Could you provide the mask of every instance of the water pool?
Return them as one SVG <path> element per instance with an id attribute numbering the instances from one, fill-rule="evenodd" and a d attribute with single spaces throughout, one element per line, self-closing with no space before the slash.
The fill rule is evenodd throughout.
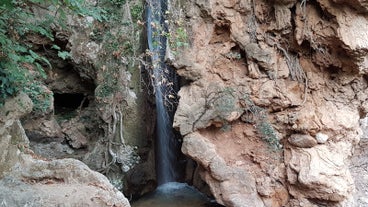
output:
<path id="1" fill-rule="evenodd" d="M 220 205 L 212 201 L 202 193 L 201 193 L 194 188 L 184 183 L 170 182 L 160 186 L 153 192 L 132 203 L 132 207 L 220 207 Z"/>

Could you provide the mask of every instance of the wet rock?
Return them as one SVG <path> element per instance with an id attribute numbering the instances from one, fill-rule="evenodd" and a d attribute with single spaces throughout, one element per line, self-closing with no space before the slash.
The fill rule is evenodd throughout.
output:
<path id="1" fill-rule="evenodd" d="M 309 148 L 313 147 L 317 145 L 317 141 L 312 136 L 305 134 L 292 134 L 288 139 L 289 143 L 297 147 L 305 148 Z"/>
<path id="2" fill-rule="evenodd" d="M 134 197 L 140 197 L 150 192 L 154 191 L 157 186 L 156 185 L 156 175 L 155 171 L 154 162 L 149 162 L 151 163 L 146 162 L 148 163 L 139 164 L 134 168 L 127 173 L 127 177 L 128 177 L 126 185 L 126 189 L 128 189 L 129 190 L 125 193 L 128 195 L 132 195 Z"/>

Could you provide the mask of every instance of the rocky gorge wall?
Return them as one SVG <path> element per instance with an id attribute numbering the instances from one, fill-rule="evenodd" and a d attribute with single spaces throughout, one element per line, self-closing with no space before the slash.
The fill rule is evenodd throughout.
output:
<path id="1" fill-rule="evenodd" d="M 188 1 L 173 1 L 172 5 L 182 5 L 183 11 L 180 16 L 186 23 L 189 46 L 178 53 L 169 54 L 168 58 L 182 78 L 186 80 L 179 93 L 180 99 L 173 126 L 178 129 L 183 137 L 182 151 L 199 164 L 198 170 L 201 177 L 210 187 L 212 193 L 218 202 L 227 206 L 345 206 L 367 206 L 367 186 L 366 133 L 362 134 L 362 129 L 366 131 L 368 77 L 367 68 L 368 31 L 367 6 L 364 1 L 313 0 L 309 1 L 283 0 L 268 1 L 242 0 L 192 0 Z M 174 31 L 178 28 L 172 25 L 170 30 Z"/>
<path id="2" fill-rule="evenodd" d="M 201 190 L 205 181 L 218 202 L 226 206 L 291 206 L 368 206 L 367 142 L 368 82 L 366 55 L 368 38 L 366 1 L 320 0 L 194 0 L 184 1 L 176 0 L 170 2 L 168 14 L 170 49 L 167 53 L 167 62 L 175 68 L 182 81 L 179 104 L 175 115 L 174 126 L 183 136 L 182 151 L 199 165 L 196 169 L 187 168 L 187 175 L 194 174 L 188 181 Z M 67 29 L 53 27 L 57 44 L 70 53 L 70 60 L 62 60 L 51 50 L 43 51 L 53 43 L 41 38 L 30 39 L 35 51 L 48 57 L 54 69 L 48 71 L 44 85 L 52 104 L 43 114 L 30 113 L 32 103 L 24 94 L 11 100 L 0 111 L 0 188 L 0 198 L 10 198 L 1 202 L 9 206 L 23 206 L 29 201 L 38 206 L 65 202 L 64 196 L 70 196 L 71 205 L 130 206 L 118 190 L 124 190 L 127 197 L 140 196 L 154 189 L 156 185 L 153 154 L 155 122 L 154 107 L 149 97 L 150 91 L 142 77 L 146 75 L 138 66 L 146 64 L 140 55 L 125 53 L 129 51 L 135 53 L 144 52 L 140 46 L 126 40 L 133 37 L 134 43 L 140 42 L 140 31 L 144 29 L 144 20 L 132 18 L 135 7 L 139 16 L 141 1 L 126 1 L 116 9 L 117 21 L 102 23 L 88 16 L 68 18 Z M 10 190 L 20 192 L 22 198 L 7 194 Z M 54 160 L 67 157 L 82 160 L 85 164 L 73 159 Z M 45 10 L 33 10 L 44 16 Z M 108 180 L 94 170 L 107 175 Z M 87 1 L 97 5 L 96 1 Z"/>
<path id="3" fill-rule="evenodd" d="M 80 161 L 73 159 L 57 159 L 53 160 L 47 159 L 36 154 L 30 149 L 28 138 L 19 119 L 24 116 L 32 110 L 33 104 L 29 97 L 25 94 L 21 94 L 16 97 L 9 99 L 0 110 L 0 170 L 0 201 L 2 206 L 104 206 L 113 206 L 126 207 L 130 206 L 128 201 L 121 192 L 114 187 L 105 176 L 92 170 Z"/>
<path id="4" fill-rule="evenodd" d="M 4 151 L 2 167 L 6 168 L 7 173 L 0 177 L 1 187 L 8 191 L 11 179 L 18 181 L 24 179 L 14 190 L 21 190 L 23 185 L 37 183 L 37 189 L 27 186 L 23 188 L 39 192 L 30 198 L 27 192 L 20 197 L 5 201 L 7 206 L 22 206 L 28 200 L 35 200 L 34 205 L 42 206 L 54 198 L 59 201 L 59 195 L 43 193 L 49 190 L 55 193 L 54 187 L 47 189 L 49 183 L 63 189 L 67 196 L 77 188 L 82 188 L 81 193 L 69 198 L 72 205 L 105 206 L 129 206 L 128 202 L 123 195 L 122 191 L 131 198 L 152 191 L 156 186 L 153 143 L 154 125 L 154 110 L 145 85 L 144 70 L 139 63 L 144 59 L 138 55 L 143 51 L 141 29 L 136 22 L 143 19 L 143 1 L 81 1 L 85 7 L 107 12 L 103 20 L 87 15 L 78 15 L 63 8 L 56 11 L 47 2 L 29 5 L 36 18 L 47 19 L 50 14 L 57 20 L 60 11 L 64 12 L 65 18 L 50 25 L 54 40 L 36 34 L 28 35 L 25 40 L 35 52 L 49 61 L 50 67 L 44 68 L 45 78 L 38 79 L 42 93 L 35 95 L 33 106 L 22 112 L 21 107 L 11 110 L 5 106 L 0 108 L 6 116 L 2 117 L 1 123 L 16 122 L 22 134 L 27 149 L 33 158 L 22 154 L 18 160 L 19 146 L 11 146 L 11 136 L 8 136 L 8 125 L 4 125 L 6 133 L 1 133 L 2 149 L 6 149 L 10 146 L 10 152 Z M 95 197 L 101 197 L 103 201 L 100 205 L 98 198 L 95 202 L 86 200 Z M 35 110 L 35 106 L 42 104 L 46 106 L 43 110 Z M 68 55 L 63 58 L 59 56 L 60 49 Z M 25 179 L 22 170 L 29 174 Z M 13 173 L 15 178 L 5 177 Z M 7 117 L 9 113 L 17 118 Z M 1 194 L 0 199 L 9 195 Z M 85 181 L 82 176 L 89 176 Z M 34 167 L 28 170 L 28 165 Z M 79 196 L 85 197 L 80 201 Z M 17 169 L 12 168 L 19 165 Z"/>

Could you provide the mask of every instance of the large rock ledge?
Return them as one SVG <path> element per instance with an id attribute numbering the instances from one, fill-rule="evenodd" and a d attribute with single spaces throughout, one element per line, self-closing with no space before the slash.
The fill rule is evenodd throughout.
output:
<path id="1" fill-rule="evenodd" d="M 4 178 L 0 180 L 0 194 L 1 202 L 9 206 L 26 206 L 27 204 L 33 206 L 102 206 L 126 207 L 130 206 L 128 201 L 121 192 L 116 189 L 111 185 L 106 177 L 99 173 L 92 171 L 83 163 L 77 160 L 71 159 L 65 159 L 49 161 L 45 161 L 32 158 L 32 156 L 24 154 L 20 156 L 20 162 L 12 169 L 11 173 L 7 174 Z"/>
<path id="2" fill-rule="evenodd" d="M 90 169 L 83 163 L 74 159 L 46 160 L 35 155 L 28 147 L 29 141 L 19 120 L 25 114 L 30 112 L 32 108 L 32 101 L 25 95 L 21 93 L 18 97 L 8 100 L 0 110 L 0 206 L 7 206 L 96 206 L 103 207 L 107 206 L 122 207 L 129 207 L 130 205 L 128 201 L 121 192 L 114 188 L 105 176 Z"/>

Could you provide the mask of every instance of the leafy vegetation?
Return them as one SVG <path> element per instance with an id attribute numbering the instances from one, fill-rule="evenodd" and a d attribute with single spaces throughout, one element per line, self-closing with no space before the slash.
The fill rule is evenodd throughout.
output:
<path id="1" fill-rule="evenodd" d="M 49 103 L 50 92 L 46 92 L 42 86 L 41 79 L 46 78 L 45 70 L 52 68 L 48 59 L 40 54 L 40 51 L 36 51 L 28 40 L 28 37 L 35 36 L 45 38 L 51 43 L 55 40 L 50 25 L 58 25 L 62 26 L 66 19 L 66 14 L 74 14 L 86 16 L 90 16 L 102 22 L 106 18 L 104 10 L 93 7 L 87 7 L 83 0 L 65 0 L 61 1 L 57 0 L 3 0 L 0 4 L 0 42 L 1 46 L 0 51 L 0 107 L 6 99 L 13 96 L 22 91 L 28 94 L 34 103 L 34 110 L 42 112 L 48 108 L 51 103 Z M 59 57 L 65 60 L 69 57 L 69 53 L 63 50 L 55 44 L 50 48 L 57 51 Z M 38 10 L 44 11 L 48 13 L 47 18 L 39 19 L 34 12 Z"/>
<path id="2" fill-rule="evenodd" d="M 126 0 L 111 0 L 111 5 L 112 3 L 115 7 L 116 6 L 120 7 L 126 3 Z"/>
<path id="3" fill-rule="evenodd" d="M 143 6 L 139 4 L 137 4 L 132 6 L 131 5 L 130 11 L 132 18 L 133 22 L 138 22 L 136 21 L 142 20 L 143 8 Z"/>
<path id="4" fill-rule="evenodd" d="M 28 94 L 28 95 L 31 99 L 32 100 L 34 105 L 33 109 L 34 113 L 41 113 L 41 114 L 48 111 L 51 107 L 52 103 L 50 101 L 53 95 L 51 91 L 47 90 L 47 88 L 42 85 L 39 81 L 35 81 L 30 83 L 24 88 L 23 87 L 23 91 Z"/>
<path id="5" fill-rule="evenodd" d="M 166 35 L 168 39 L 168 41 L 170 48 L 174 54 L 175 55 L 177 55 L 177 52 L 181 49 L 185 48 L 189 46 L 189 42 L 188 33 L 185 26 L 185 21 L 181 10 L 179 9 L 173 9 L 173 12 L 167 12 L 166 17 L 166 22 L 167 22 L 169 26 L 169 30 Z"/>
<path id="6" fill-rule="evenodd" d="M 181 48 L 190 46 L 189 45 L 189 32 L 187 29 L 188 23 L 186 20 L 186 16 L 185 11 L 189 11 L 188 5 L 184 2 L 186 1 L 174 1 L 172 6 L 170 7 L 170 11 L 167 15 L 168 22 L 170 26 L 169 27 L 172 34 L 173 32 L 174 41 L 172 41 L 177 43 L 175 48 Z"/>
<path id="7" fill-rule="evenodd" d="M 105 23 L 95 25 L 91 38 L 102 45 L 99 55 L 99 63 L 95 67 L 100 70 L 99 84 L 95 91 L 95 95 L 98 99 L 113 95 L 123 87 L 121 82 L 122 74 L 122 68 L 126 68 L 129 70 L 138 70 L 137 63 L 142 61 L 142 58 L 139 54 L 141 50 L 140 44 L 136 44 L 141 41 L 141 34 L 143 22 L 143 2 L 139 1 L 119 1 L 103 0 L 99 2 L 99 6 L 104 8 L 109 15 L 108 15 Z"/>

